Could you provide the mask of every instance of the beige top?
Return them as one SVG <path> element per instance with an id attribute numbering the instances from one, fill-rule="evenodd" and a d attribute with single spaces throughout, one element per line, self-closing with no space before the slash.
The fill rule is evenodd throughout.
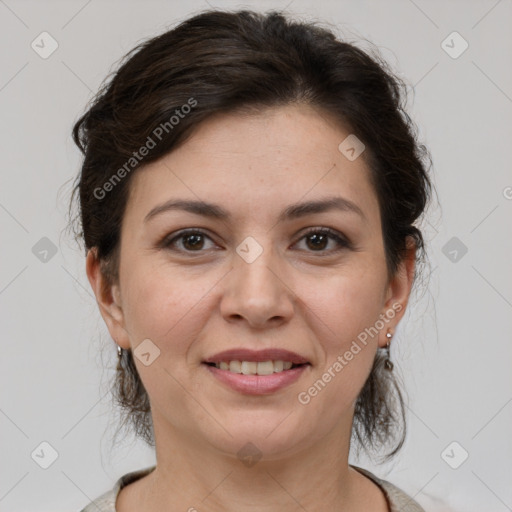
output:
<path id="1" fill-rule="evenodd" d="M 388 501 L 388 504 L 391 512 L 425 512 L 423 508 L 412 498 L 407 495 L 400 489 L 389 482 L 381 479 L 377 477 L 372 473 L 364 469 L 351 465 L 352 468 L 358 471 L 366 476 L 376 483 L 383 491 Z M 112 489 L 103 494 L 79 512 L 116 512 L 115 505 L 118 494 L 121 489 L 127 485 L 145 476 L 155 469 L 156 465 L 146 468 L 128 473 L 119 478 Z"/>

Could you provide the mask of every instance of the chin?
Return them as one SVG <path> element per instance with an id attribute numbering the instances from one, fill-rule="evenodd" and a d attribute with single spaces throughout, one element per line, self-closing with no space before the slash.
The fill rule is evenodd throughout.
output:
<path id="1" fill-rule="evenodd" d="M 300 451 L 313 441 L 313 432 L 304 429 L 305 425 L 301 422 L 298 414 L 291 411 L 280 411 L 282 412 L 256 410 L 245 413 L 238 410 L 228 422 L 226 418 L 222 424 L 226 429 L 217 429 L 214 436 L 213 432 L 203 433 L 209 444 L 224 454 L 239 458 L 243 463 L 246 458 L 250 461 L 259 460 L 275 460 L 285 458 Z"/>

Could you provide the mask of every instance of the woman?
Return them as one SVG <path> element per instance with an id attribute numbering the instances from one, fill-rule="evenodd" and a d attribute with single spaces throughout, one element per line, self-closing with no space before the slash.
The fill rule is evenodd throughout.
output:
<path id="1" fill-rule="evenodd" d="M 383 63 L 313 24 L 294 22 L 277 13 L 208 11 L 135 48 L 74 127 L 74 139 L 85 155 L 75 192 L 79 199 L 81 229 L 87 254 L 86 270 L 103 318 L 119 352 L 115 395 L 138 435 L 155 447 L 157 465 L 130 473 L 83 511 L 268 510 L 422 511 L 421 506 L 394 485 L 348 462 L 351 439 L 365 449 L 393 457 L 402 446 L 405 434 L 404 407 L 389 355 L 390 342 L 405 311 L 423 251 L 423 237 L 416 225 L 429 200 L 431 187 L 424 161 L 429 152 L 416 141 L 412 123 L 403 109 L 401 83 Z"/>

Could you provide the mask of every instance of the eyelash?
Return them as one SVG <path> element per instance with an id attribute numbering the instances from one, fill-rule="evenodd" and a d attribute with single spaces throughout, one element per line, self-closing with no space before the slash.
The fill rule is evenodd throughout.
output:
<path id="1" fill-rule="evenodd" d="M 352 249 L 352 244 L 346 239 L 341 236 L 335 231 L 329 228 L 309 228 L 296 243 L 313 234 L 327 235 L 338 244 L 338 249 L 330 250 L 308 251 L 308 252 L 321 254 L 324 253 L 329 254 L 336 253 L 344 249 Z M 169 250 L 179 252 L 183 252 L 189 254 L 206 252 L 204 250 L 192 251 L 174 248 L 172 246 L 176 241 L 184 238 L 187 236 L 195 234 L 198 235 L 202 235 L 213 241 L 207 233 L 199 229 L 190 228 L 164 238 L 164 240 L 158 245 Z"/>

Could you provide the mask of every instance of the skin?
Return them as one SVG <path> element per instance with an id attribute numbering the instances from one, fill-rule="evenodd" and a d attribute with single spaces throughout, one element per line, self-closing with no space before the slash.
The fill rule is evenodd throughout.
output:
<path id="1" fill-rule="evenodd" d="M 356 399 L 370 371 L 377 348 L 387 345 L 386 332 L 394 332 L 406 309 L 414 275 L 415 251 L 411 248 L 395 276 L 388 276 L 377 200 L 363 155 L 351 162 L 337 148 L 350 133 L 311 107 L 294 105 L 265 111 L 257 115 L 220 115 L 205 121 L 186 143 L 163 158 L 138 170 L 132 179 L 130 194 L 122 226 L 119 282 L 109 286 L 102 275 L 93 249 L 87 255 L 86 270 L 102 315 L 113 339 L 123 348 L 133 350 L 148 337 L 160 349 L 160 355 L 147 367 L 136 357 L 135 363 L 151 401 L 156 444 L 157 468 L 151 474 L 125 487 L 118 495 L 117 511 L 197 508 L 212 511 L 296 511 L 299 503 L 307 510 L 385 511 L 389 509 L 380 487 L 348 465 L 349 443 Z M 312 364 L 295 383 L 268 396 L 249 396 L 225 387 L 200 362 L 217 352 L 235 347 L 288 349 L 305 356 Z M 306 406 L 296 399 L 299 393 L 308 389 L 351 345 L 358 335 L 396 304 L 402 308 Z M 353 212 L 332 210 L 278 223 L 278 214 L 290 204 L 334 195 L 348 199 L 360 207 L 365 218 Z M 149 211 L 169 199 L 205 200 L 221 205 L 232 213 L 232 220 L 220 221 L 181 210 L 168 211 L 143 222 Z M 349 239 L 352 248 L 338 247 L 334 239 L 315 244 L 305 233 L 305 229 L 328 227 Z M 174 242 L 175 251 L 158 245 L 163 238 L 187 227 L 207 232 L 197 245 L 185 237 Z M 253 263 L 247 263 L 235 250 L 248 235 L 254 238 L 264 251 Z M 263 456 L 251 467 L 242 464 L 236 453 L 250 440 Z"/>

